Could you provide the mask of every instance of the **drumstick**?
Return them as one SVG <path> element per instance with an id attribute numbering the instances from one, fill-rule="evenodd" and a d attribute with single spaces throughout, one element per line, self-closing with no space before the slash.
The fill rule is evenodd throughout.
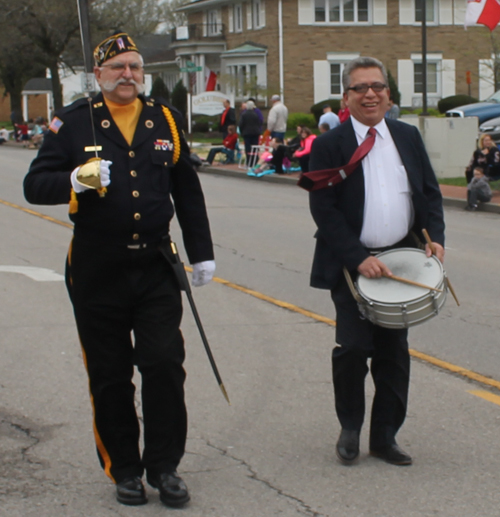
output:
<path id="1" fill-rule="evenodd" d="M 436 249 L 426 229 L 422 229 L 422 233 L 425 237 L 426 241 L 430 248 L 433 254 L 436 255 Z M 449 289 L 457 304 L 457 306 L 460 306 L 460 304 L 457 297 L 455 292 L 451 284 L 448 276 L 447 275 L 446 279 Z"/>
<path id="2" fill-rule="evenodd" d="M 401 277 L 395 275 L 391 275 L 385 274 L 383 276 L 387 278 L 392 279 L 399 282 L 427 289 L 439 292 L 442 292 L 442 290 L 437 288 L 432 287 L 421 283 L 417 282 Z"/>

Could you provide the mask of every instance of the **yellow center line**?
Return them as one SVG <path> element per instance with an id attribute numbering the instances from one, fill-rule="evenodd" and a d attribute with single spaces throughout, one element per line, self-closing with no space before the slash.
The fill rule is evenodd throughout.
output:
<path id="1" fill-rule="evenodd" d="M 486 391 L 472 390 L 468 392 L 483 399 L 498 405 L 500 405 L 500 396 Z"/>
<path id="2" fill-rule="evenodd" d="M 259 292 L 231 282 L 219 277 L 214 277 L 213 281 L 230 288 L 247 294 L 261 300 L 285 309 L 305 316 L 314 320 L 334 327 L 336 324 L 335 320 L 315 313 L 292 304 L 282 301 Z M 500 381 L 485 376 L 472 371 L 434 357 L 410 348 L 411 356 L 433 365 L 439 368 L 493 388 L 500 390 Z M 13 208 L 21 210 L 29 214 L 72 229 L 73 225 L 15 204 L 0 199 L 0 203 Z M 192 272 L 192 268 L 185 265 L 187 271 Z"/>

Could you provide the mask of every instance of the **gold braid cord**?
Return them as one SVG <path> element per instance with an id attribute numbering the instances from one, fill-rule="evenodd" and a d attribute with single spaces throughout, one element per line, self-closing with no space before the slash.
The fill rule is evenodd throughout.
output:
<path id="1" fill-rule="evenodd" d="M 171 112 L 166 106 L 162 106 L 163 113 L 170 127 L 171 132 L 174 147 L 173 162 L 175 165 L 179 159 L 180 155 L 181 147 L 179 133 L 175 121 Z"/>

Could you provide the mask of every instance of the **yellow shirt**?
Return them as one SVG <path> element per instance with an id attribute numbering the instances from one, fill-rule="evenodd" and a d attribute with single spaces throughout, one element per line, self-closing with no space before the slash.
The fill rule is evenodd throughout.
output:
<path id="1" fill-rule="evenodd" d="M 105 102 L 116 124 L 129 145 L 131 145 L 142 109 L 142 102 L 137 97 L 132 103 L 125 105 L 115 103 L 105 99 Z"/>

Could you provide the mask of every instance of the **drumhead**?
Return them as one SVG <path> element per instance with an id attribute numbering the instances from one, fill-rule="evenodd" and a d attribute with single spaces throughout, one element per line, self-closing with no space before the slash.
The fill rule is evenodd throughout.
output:
<path id="1" fill-rule="evenodd" d="M 376 257 L 389 267 L 393 274 L 398 276 L 436 288 L 441 288 L 440 285 L 443 281 L 444 275 L 442 264 L 435 256 L 427 257 L 424 251 L 411 248 L 401 248 L 380 253 Z M 376 302 L 387 303 L 408 303 L 425 296 L 429 293 L 428 289 L 405 284 L 385 277 L 370 279 L 360 275 L 356 283 L 359 293 L 365 298 Z"/>

